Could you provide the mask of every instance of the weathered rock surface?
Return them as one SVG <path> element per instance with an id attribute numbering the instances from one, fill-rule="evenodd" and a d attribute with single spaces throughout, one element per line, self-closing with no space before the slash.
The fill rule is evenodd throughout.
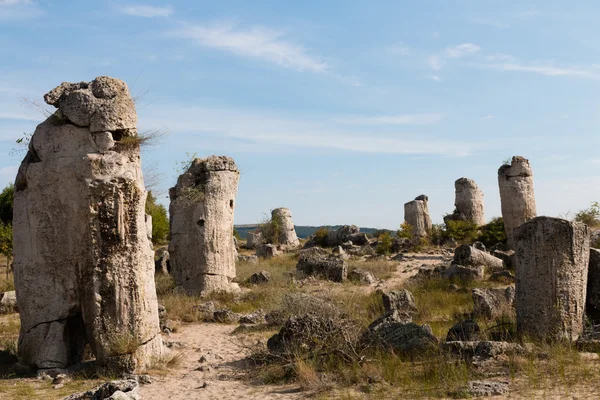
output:
<path id="1" fill-rule="evenodd" d="M 515 254 L 514 250 L 499 250 L 497 249 L 492 251 L 492 256 L 496 257 L 502 260 L 506 268 L 511 269 L 515 268 L 514 267 L 514 254 Z"/>
<path id="2" fill-rule="evenodd" d="M 232 158 L 221 156 L 211 156 L 205 159 L 195 159 L 186 172 L 179 176 L 176 186 L 170 189 L 170 205 L 171 241 L 169 247 L 171 259 L 171 273 L 176 283 L 189 293 L 204 294 L 217 291 L 232 291 L 231 281 L 236 275 L 235 263 L 236 255 L 233 239 L 234 208 L 239 178 L 239 172 Z"/>
<path id="3" fill-rule="evenodd" d="M 468 382 L 466 387 L 464 390 L 464 394 L 468 397 L 485 397 L 501 395 L 509 393 L 509 383 L 502 381 L 481 380 L 479 381 L 472 381 Z"/>
<path id="4" fill-rule="evenodd" d="M 453 214 L 448 217 L 453 220 L 470 221 L 480 226 L 485 224 L 484 205 L 483 194 L 474 181 L 463 177 L 455 181 L 455 210 Z"/>
<path id="5" fill-rule="evenodd" d="M 484 251 L 479 250 L 472 246 L 465 244 L 456 248 L 454 255 L 453 263 L 458 265 L 467 266 L 479 266 L 481 265 L 487 267 L 489 271 L 496 271 L 504 269 L 504 264 L 502 260 L 489 254 Z"/>
<path id="6" fill-rule="evenodd" d="M 428 197 L 424 195 L 420 195 L 414 200 L 405 204 L 404 205 L 404 216 L 405 222 L 409 224 L 412 228 L 412 232 L 415 237 L 424 237 L 428 235 L 432 227 L 432 222 L 429 214 L 428 205 Z"/>
<path id="7" fill-rule="evenodd" d="M 514 229 L 537 215 L 533 183 L 533 174 L 528 160 L 519 156 L 513 157 L 510 165 L 506 164 L 500 167 L 498 171 L 498 179 L 501 202 L 501 208 L 507 239 L 507 243 L 510 249 L 514 249 L 515 245 L 514 240 Z"/>
<path id="8" fill-rule="evenodd" d="M 476 266 L 472 267 L 468 267 L 460 265 L 452 264 L 449 268 L 443 269 L 439 272 L 441 277 L 453 281 L 459 281 L 464 283 L 472 281 L 480 281 L 484 279 L 485 270 L 483 265 Z"/>
<path id="9" fill-rule="evenodd" d="M 467 358 L 479 357 L 481 359 L 487 359 L 506 354 L 511 354 L 524 355 L 532 352 L 534 348 L 533 345 L 527 343 L 523 345 L 516 343 L 512 343 L 500 341 L 448 341 L 442 344 L 442 349 L 446 352 Z"/>
<path id="10" fill-rule="evenodd" d="M 66 397 L 62 400 L 142 400 L 139 391 L 139 383 L 135 380 L 129 379 L 127 380 L 121 380 L 108 382 L 93 388 L 87 391 L 78 393 Z"/>
<path id="11" fill-rule="evenodd" d="M 359 269 L 354 269 L 348 273 L 348 279 L 352 281 L 358 282 L 362 284 L 369 285 L 374 284 L 377 280 L 374 275 L 370 272 L 365 270 Z M 340 257 L 344 257 L 343 253 Z"/>
<path id="12" fill-rule="evenodd" d="M 586 314 L 596 323 L 600 323 L 600 249 L 595 249 L 590 249 L 590 254 L 586 295 Z"/>
<path id="13" fill-rule="evenodd" d="M 256 256 L 259 258 L 266 258 L 266 259 L 274 257 L 280 254 L 281 253 L 274 244 L 262 244 L 256 247 Z"/>
<path id="14" fill-rule="evenodd" d="M 16 292 L 14 291 L 7 291 L 9 292 L 0 293 L 0 314 L 14 313 L 18 312 Z"/>
<path id="15" fill-rule="evenodd" d="M 382 292 L 382 297 L 384 308 L 386 313 L 390 313 L 396 311 L 411 313 L 418 311 L 416 306 L 414 297 L 410 291 L 406 289 L 402 289 L 400 290 L 394 290 L 387 292 Z"/>
<path id="16" fill-rule="evenodd" d="M 467 319 L 469 320 L 464 320 L 457 323 L 450 328 L 447 334 L 446 340 L 447 342 L 456 341 L 473 341 L 478 339 L 480 332 L 480 328 L 478 324 L 472 319 Z"/>
<path id="17" fill-rule="evenodd" d="M 262 233 L 258 231 L 254 231 L 256 232 L 248 232 L 246 238 L 246 245 L 245 247 L 249 249 L 254 249 L 260 245 L 261 245 L 263 241 L 262 238 Z"/>
<path id="18" fill-rule="evenodd" d="M 320 276 L 332 281 L 341 282 L 347 278 L 348 265 L 346 261 L 342 259 L 327 253 L 327 251 L 317 247 L 312 248 L 300 251 L 299 261 L 296 266 L 297 271 L 307 276 Z"/>
<path id="19" fill-rule="evenodd" d="M 290 210 L 286 208 L 279 208 L 272 210 L 272 220 L 276 220 L 278 222 L 279 238 L 278 244 L 285 249 L 294 249 L 300 246 L 300 242 L 296 234 L 296 233 Z"/>
<path id="20" fill-rule="evenodd" d="M 514 301 L 515 290 L 512 286 L 505 289 L 500 288 L 486 289 L 472 289 L 472 296 L 474 304 L 474 309 L 473 314 L 478 317 L 490 318 L 489 319 L 498 317 L 502 315 L 509 315 Z"/>
<path id="21" fill-rule="evenodd" d="M 248 278 L 249 283 L 254 284 L 260 284 L 269 282 L 271 279 L 271 275 L 268 271 L 264 270 L 261 271 L 256 273 L 255 273 Z"/>
<path id="22" fill-rule="evenodd" d="M 421 326 L 414 323 L 390 322 L 382 319 L 381 323 L 374 323 L 370 325 L 369 330 L 372 339 L 375 343 L 384 347 L 392 349 L 396 352 L 415 357 L 425 357 L 438 351 L 438 339 L 431 333 L 431 329 L 425 325 Z"/>
<path id="23" fill-rule="evenodd" d="M 349 241 L 353 245 L 362 246 L 367 245 L 369 241 L 365 233 L 360 232 L 360 228 L 355 225 L 344 225 L 337 230 L 328 232 L 327 241 L 327 246 L 334 247 L 340 245 L 348 244 Z"/>
<path id="24" fill-rule="evenodd" d="M 159 274 L 163 274 L 168 275 L 171 269 L 170 260 L 170 255 L 167 247 L 162 247 L 157 249 L 155 253 L 156 254 L 155 267 L 155 273 Z"/>
<path id="25" fill-rule="evenodd" d="M 259 259 L 258 256 L 254 255 L 248 255 L 250 256 L 242 255 L 238 255 L 237 259 L 238 259 L 239 262 L 243 262 L 251 264 L 257 264 L 259 263 Z"/>
<path id="26" fill-rule="evenodd" d="M 516 255 L 516 295 L 517 327 L 520 334 L 525 334 L 531 337 L 554 340 L 560 339 L 575 340 L 582 334 L 589 260 L 590 256 L 589 243 L 590 230 L 586 225 L 556 218 L 544 217 L 537 217 L 515 229 Z"/>
<path id="27" fill-rule="evenodd" d="M 13 227 L 14 231 L 14 267 L 16 292 L 21 316 L 21 329 L 18 348 L 20 359 L 26 364 L 40 368 L 65 368 L 81 361 L 85 344 L 89 343 L 98 363 L 121 370 L 136 370 L 162 354 L 163 348 L 160 336 L 154 275 L 153 253 L 147 236 L 144 210 L 146 196 L 140 163 L 139 146 L 135 124 L 137 120 L 134 104 L 125 83 L 115 78 L 101 77 L 89 83 L 64 83 L 45 96 L 47 103 L 60 107 L 58 111 L 37 127 L 16 178 Z M 119 344 L 128 341 L 127 351 Z"/>

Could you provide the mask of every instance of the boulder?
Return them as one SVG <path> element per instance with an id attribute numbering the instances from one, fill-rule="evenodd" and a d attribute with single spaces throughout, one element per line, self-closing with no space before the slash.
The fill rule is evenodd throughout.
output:
<path id="1" fill-rule="evenodd" d="M 440 277 L 453 281 L 467 282 L 474 281 L 480 281 L 484 279 L 484 266 L 482 265 L 471 267 L 467 267 L 460 265 L 453 264 L 446 269 L 440 271 Z"/>
<path id="2" fill-rule="evenodd" d="M 259 263 L 259 259 L 258 256 L 254 255 L 247 255 L 249 256 L 243 255 L 238 255 L 237 259 L 240 263 L 241 262 L 252 264 L 257 264 Z"/>
<path id="3" fill-rule="evenodd" d="M 300 251 L 299 260 L 296 266 L 297 271 L 307 276 L 320 276 L 336 282 L 343 282 L 347 277 L 347 273 L 348 265 L 346 261 L 340 258 L 330 255 L 325 250 L 316 247 Z"/>
<path id="4" fill-rule="evenodd" d="M 405 312 L 410 314 L 418 311 L 416 306 L 414 297 L 411 292 L 405 289 L 400 290 L 395 290 L 387 292 L 382 292 L 382 297 L 384 308 L 386 313 L 390 313 L 396 311 Z"/>
<path id="5" fill-rule="evenodd" d="M 371 340 L 376 344 L 393 350 L 398 353 L 407 355 L 413 357 L 425 357 L 438 351 L 438 339 L 431 333 L 431 329 L 425 325 L 421 326 L 414 323 L 390 322 L 382 319 L 380 323 L 370 325 L 369 330 Z"/>
<path id="6" fill-rule="evenodd" d="M 139 391 L 139 384 L 136 380 L 130 379 L 128 380 L 118 380 L 105 383 L 87 391 L 73 394 L 64 398 L 63 400 L 142 400 Z"/>
<path id="7" fill-rule="evenodd" d="M 271 244 L 262 244 L 256 247 L 256 256 L 260 258 L 263 258 L 268 259 L 274 257 L 280 254 L 280 252 L 275 245 Z"/>
<path id="8" fill-rule="evenodd" d="M 477 381 L 468 381 L 466 388 L 462 392 L 462 394 L 469 398 L 474 397 L 486 397 L 502 395 L 509 393 L 509 382 L 502 381 L 481 380 Z"/>
<path id="9" fill-rule="evenodd" d="M 155 253 L 155 273 L 168 275 L 171 269 L 170 262 L 170 256 L 167 247 L 162 247 L 157 249 Z"/>
<path id="10" fill-rule="evenodd" d="M 248 278 L 249 283 L 254 284 L 261 284 L 269 282 L 271 279 L 271 275 L 268 271 L 264 270 L 261 271 L 256 273 L 255 273 Z"/>
<path id="11" fill-rule="evenodd" d="M 502 260 L 476 248 L 465 244 L 460 246 L 455 250 L 453 262 L 455 264 L 465 266 L 485 266 L 491 271 L 504 270 L 504 264 Z"/>
<path id="12" fill-rule="evenodd" d="M 482 317 L 490 319 L 498 317 L 505 314 L 508 315 L 511 311 L 514 299 L 514 288 L 510 287 L 504 289 L 472 289 L 472 296 L 474 304 L 474 309 L 473 314 L 478 317 Z"/>
<path id="13" fill-rule="evenodd" d="M 257 247 L 262 244 L 263 240 L 262 239 L 262 234 L 259 230 L 254 232 L 248 232 L 246 238 L 246 246 L 244 246 L 248 249 L 254 249 Z"/>
<path id="14" fill-rule="evenodd" d="M 509 269 L 514 269 L 514 254 L 515 254 L 514 250 L 493 250 L 491 254 L 495 257 L 500 258 L 503 262 L 505 267 Z"/>
<path id="15" fill-rule="evenodd" d="M 456 341 L 473 341 L 478 339 L 480 332 L 480 327 L 475 321 L 471 319 L 467 319 L 457 323 L 451 327 L 447 334 L 446 340 L 447 342 Z"/>
<path id="16" fill-rule="evenodd" d="M 0 314 L 5 314 L 18 312 L 16 292 L 14 291 L 7 291 L 9 292 L 0 293 Z"/>
<path id="17" fill-rule="evenodd" d="M 377 280 L 371 272 L 360 269 L 354 269 L 348 273 L 348 278 L 349 280 L 361 283 L 361 284 L 370 285 L 374 284 Z"/>
<path id="18" fill-rule="evenodd" d="M 515 229 L 514 238 L 516 245 L 515 259 L 516 263 L 516 304 L 518 332 L 533 338 L 552 340 L 577 340 L 583 331 L 583 315 L 585 307 L 590 254 L 589 243 L 590 230 L 586 225 L 557 218 L 537 217 L 527 222 Z"/>

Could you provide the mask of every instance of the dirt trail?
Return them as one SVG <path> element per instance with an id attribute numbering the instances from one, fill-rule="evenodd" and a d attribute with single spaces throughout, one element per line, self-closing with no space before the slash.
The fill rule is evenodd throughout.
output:
<path id="1" fill-rule="evenodd" d="M 177 333 L 173 333 L 167 340 L 181 343 L 182 347 L 173 350 L 180 353 L 181 361 L 178 366 L 171 370 L 167 376 L 153 376 L 152 383 L 141 387 L 142 398 L 147 400 L 222 399 L 284 399 L 288 400 L 304 398 L 305 393 L 300 393 L 297 386 L 260 385 L 256 386 L 246 380 L 241 379 L 242 369 L 239 364 L 247 354 L 235 342 L 235 337 L 230 335 L 237 326 L 206 323 L 197 323 L 181 326 Z M 211 370 L 203 372 L 199 370 L 201 366 L 205 368 L 210 366 Z M 206 358 L 206 362 L 199 361 L 202 356 Z"/>

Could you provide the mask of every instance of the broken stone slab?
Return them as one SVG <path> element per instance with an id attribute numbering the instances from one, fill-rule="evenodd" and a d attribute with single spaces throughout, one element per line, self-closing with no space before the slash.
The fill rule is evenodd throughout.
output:
<path id="1" fill-rule="evenodd" d="M 483 265 L 468 267 L 454 264 L 449 267 L 440 271 L 440 276 L 451 281 L 459 281 L 464 283 L 472 281 L 480 281 L 484 279 L 485 269 Z"/>
<path id="2" fill-rule="evenodd" d="M 340 258 L 330 255 L 324 250 L 317 247 L 312 248 L 300 251 L 299 261 L 296 266 L 297 271 L 306 276 L 321 276 L 331 281 L 340 282 L 344 281 L 347 277 L 348 265 L 346 261 Z"/>
<path id="3" fill-rule="evenodd" d="M 502 381 L 482 380 L 477 381 L 469 381 L 464 389 L 460 390 L 456 395 L 456 397 L 486 397 L 504 395 L 509 393 L 509 382 Z"/>
<path id="4" fill-rule="evenodd" d="M 476 321 L 471 319 L 467 319 L 459 322 L 452 326 L 447 333 L 446 342 L 457 341 L 473 341 L 478 339 L 480 332 L 480 328 Z"/>
<path id="5" fill-rule="evenodd" d="M 517 156 L 513 156 L 510 164 L 502 165 L 498 171 L 498 180 L 501 203 L 501 210 L 507 238 L 508 248 L 515 249 L 514 232 L 515 229 L 527 221 L 537 216 L 532 170 L 528 160 L 523 157 Z"/>
<path id="6" fill-rule="evenodd" d="M 233 159 L 223 156 L 212 156 L 203 159 L 195 158 L 187 170 L 178 177 L 176 186 L 169 190 L 170 204 L 169 208 L 171 228 L 170 254 L 171 272 L 176 284 L 191 294 L 207 294 L 213 292 L 236 290 L 232 282 L 236 275 L 236 252 L 233 239 L 235 202 L 240 174 Z"/>
<path id="7" fill-rule="evenodd" d="M 413 357 L 426 357 L 438 351 L 438 339 L 431 333 L 431 329 L 426 325 L 418 325 L 414 323 L 391 322 L 385 318 L 378 320 L 380 323 L 372 323 L 369 327 L 369 339 L 371 342 L 383 347 L 391 349 L 398 353 L 404 354 Z"/>
<path id="8" fill-rule="evenodd" d="M 489 280 L 492 281 L 507 282 L 514 283 L 516 279 L 514 275 L 511 271 L 507 270 L 502 270 L 504 271 L 499 271 L 495 272 L 490 275 Z"/>
<path id="9" fill-rule="evenodd" d="M 510 314 L 513 304 L 515 291 L 513 287 L 509 287 L 505 289 L 498 288 L 490 289 L 480 288 L 472 290 L 472 296 L 474 304 L 473 314 L 477 317 L 481 317 L 490 319 Z"/>
<path id="10" fill-rule="evenodd" d="M 264 270 L 261 271 L 256 273 L 252 274 L 248 280 L 249 283 L 257 285 L 269 282 L 271 279 L 271 275 L 268 271 Z"/>
<path id="11" fill-rule="evenodd" d="M 139 384 L 136 380 L 130 379 L 128 380 L 119 380 L 107 382 L 87 391 L 73 394 L 64 398 L 63 400 L 110 400 L 141 400 L 141 396 L 139 392 Z"/>
<path id="12" fill-rule="evenodd" d="M 500 250 L 496 249 L 491 252 L 492 256 L 496 257 L 502 260 L 506 268 L 510 269 L 514 269 L 514 254 L 515 254 L 514 250 Z"/>
<path id="13" fill-rule="evenodd" d="M 361 283 L 361 284 L 370 285 L 374 284 L 377 280 L 373 274 L 369 271 L 364 270 L 360 269 L 354 269 L 348 273 L 348 278 L 349 280 Z"/>
<path id="14" fill-rule="evenodd" d="M 551 217 L 536 217 L 515 229 L 514 236 L 516 247 L 516 304 L 517 326 L 519 334 L 539 339 L 576 341 L 583 332 L 583 315 L 585 307 L 590 253 L 589 244 L 590 229 L 584 224 Z"/>
<path id="15" fill-rule="evenodd" d="M 397 311 L 409 313 L 414 313 L 418 311 L 416 306 L 414 297 L 410 291 L 406 289 L 402 289 L 400 290 L 395 290 L 381 293 L 385 312 L 390 313 Z"/>
<path id="16" fill-rule="evenodd" d="M 257 264 L 259 263 L 259 259 L 258 256 L 254 255 L 248 255 L 250 256 L 242 255 L 238 255 L 237 259 L 238 259 L 239 262 L 243 262 L 251 264 Z"/>
<path id="17" fill-rule="evenodd" d="M 586 295 L 586 314 L 596 323 L 600 323 L 600 249 L 590 248 L 590 254 Z"/>
<path id="18" fill-rule="evenodd" d="M 254 232 L 248 232 L 246 238 L 246 246 L 244 246 L 248 249 L 255 249 L 255 248 L 263 243 L 262 234 L 259 230 Z"/>
<path id="19" fill-rule="evenodd" d="M 272 258 L 281 254 L 281 253 L 274 244 L 262 244 L 256 247 L 256 255 L 258 258 L 262 258 L 267 259 Z"/>
<path id="20" fill-rule="evenodd" d="M 502 270 L 505 268 L 504 264 L 502 260 L 489 254 L 484 251 L 479 250 L 472 246 L 465 244 L 456 248 L 454 255 L 453 263 L 458 265 L 469 266 L 478 266 L 482 265 L 488 268 L 488 270 L 492 272 Z"/>
<path id="21" fill-rule="evenodd" d="M 534 351 L 534 346 L 530 343 L 526 343 L 522 345 L 517 343 L 504 342 L 500 341 L 448 341 L 442 344 L 442 349 L 444 352 L 467 358 L 478 357 L 482 359 L 487 359 L 496 357 L 500 355 L 507 354 L 525 355 Z"/>

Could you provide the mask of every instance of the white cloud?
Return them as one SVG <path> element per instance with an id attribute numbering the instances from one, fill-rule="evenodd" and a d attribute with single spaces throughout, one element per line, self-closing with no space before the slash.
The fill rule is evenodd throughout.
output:
<path id="1" fill-rule="evenodd" d="M 301 46 L 283 39 L 283 33 L 260 26 L 252 27 L 248 29 L 241 29 L 232 24 L 224 23 L 210 26 L 198 25 L 187 25 L 173 34 L 177 37 L 192 40 L 201 46 L 218 49 L 242 56 L 264 60 L 275 64 L 300 71 L 325 72 L 329 70 L 327 63 L 311 55 Z"/>
<path id="2" fill-rule="evenodd" d="M 495 116 L 490 114 L 488 115 L 487 115 L 483 117 L 482 116 L 482 120 L 491 120 L 495 118 Z"/>
<path id="3" fill-rule="evenodd" d="M 466 43 L 451 47 L 446 49 L 446 53 L 447 57 L 455 59 L 463 57 L 469 55 L 474 54 L 480 51 L 480 47 L 472 43 Z"/>
<path id="4" fill-rule="evenodd" d="M 332 120 L 311 120 L 305 117 L 296 118 L 292 117 L 285 118 L 280 115 L 244 109 L 218 109 L 201 106 L 189 106 L 181 105 L 163 106 L 149 105 L 140 114 L 141 129 L 167 127 L 172 134 L 204 136 L 207 140 L 212 137 L 219 140 L 248 141 L 281 148 L 293 147 L 330 149 L 369 153 L 410 154 L 430 154 L 460 156 L 468 155 L 476 149 L 482 147 L 481 143 L 463 142 L 446 139 L 442 135 L 410 132 L 379 132 L 374 130 L 372 124 L 367 126 L 340 124 Z"/>
<path id="5" fill-rule="evenodd" d="M 484 58 L 488 61 L 492 61 L 496 62 L 503 61 L 512 61 L 515 59 L 512 55 L 500 53 L 493 53 L 495 54 L 488 55 Z"/>
<path id="6" fill-rule="evenodd" d="M 351 116 L 342 118 L 334 119 L 334 122 L 346 124 L 369 125 L 428 125 L 438 123 L 443 117 L 443 115 L 438 113 L 432 113 L 428 114 L 409 114 L 399 115 L 377 116 L 370 116 L 366 117 L 360 116 Z"/>
<path id="7" fill-rule="evenodd" d="M 13 21 L 33 19 L 42 15 L 43 11 L 34 3 L 29 0 L 0 0 L 0 21 Z"/>
<path id="8" fill-rule="evenodd" d="M 428 63 L 431 69 L 435 70 L 439 70 L 442 69 L 442 63 L 439 57 L 435 55 L 431 55 L 428 59 Z"/>
<path id="9" fill-rule="evenodd" d="M 436 82 L 441 82 L 442 80 L 442 78 L 440 76 L 436 75 L 431 75 L 433 76 L 428 77 L 432 80 Z"/>
<path id="10" fill-rule="evenodd" d="M 475 24 L 489 26 L 496 28 L 503 29 L 509 28 L 511 26 L 508 24 L 504 23 L 500 21 L 484 18 L 475 18 L 470 21 Z"/>
<path id="11" fill-rule="evenodd" d="M 478 64 L 477 66 L 482 68 L 508 72 L 527 72 L 547 76 L 565 76 L 583 78 L 596 80 L 600 79 L 600 69 L 596 68 L 573 66 L 558 66 L 551 64 L 532 64 L 528 65 L 515 62 L 509 62 L 503 63 Z"/>
<path id="12" fill-rule="evenodd" d="M 169 5 L 161 7 L 144 5 L 123 5 L 118 8 L 118 11 L 124 14 L 132 16 L 148 18 L 161 17 L 168 17 L 174 13 L 173 8 Z"/>
<path id="13" fill-rule="evenodd" d="M 0 6 L 11 6 L 21 4 L 29 4 L 32 2 L 29 0 L 0 0 Z"/>
<path id="14" fill-rule="evenodd" d="M 516 18 L 529 18 L 535 16 L 539 14 L 539 10 L 533 9 L 529 10 L 526 10 L 519 12 L 518 11 L 515 15 Z"/>
<path id="15" fill-rule="evenodd" d="M 393 53 L 391 54 L 402 56 L 406 56 L 410 54 L 410 50 L 408 47 L 401 45 L 396 45 L 394 46 L 390 46 L 387 48 L 388 52 Z"/>

